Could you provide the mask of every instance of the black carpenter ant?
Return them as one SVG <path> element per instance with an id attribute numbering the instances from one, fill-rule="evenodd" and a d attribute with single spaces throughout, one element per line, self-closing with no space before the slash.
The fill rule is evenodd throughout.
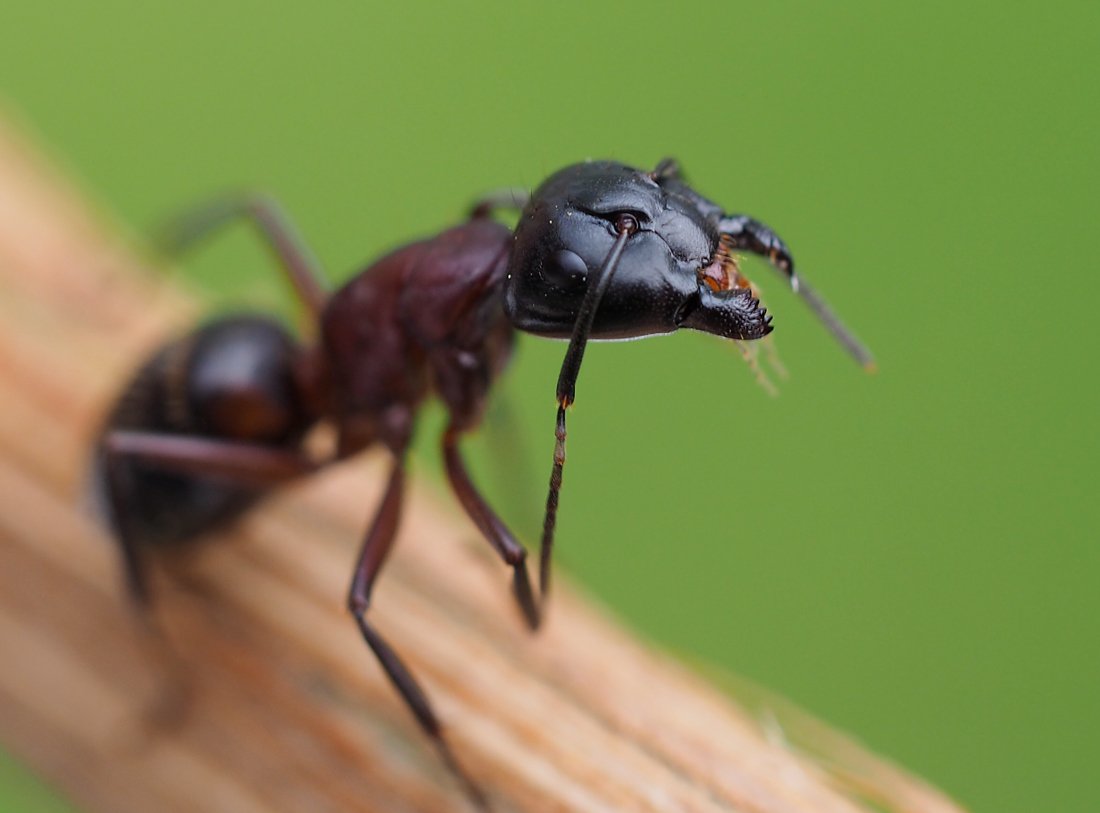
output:
<path id="1" fill-rule="evenodd" d="M 685 184 L 674 161 L 666 160 L 650 173 L 607 161 L 572 165 L 551 176 L 525 203 L 514 231 L 489 218 L 494 209 L 521 203 L 505 194 L 490 196 L 474 207 L 466 223 L 386 255 L 332 294 L 326 293 L 311 258 L 274 201 L 258 196 L 233 197 L 201 208 L 171 225 L 167 244 L 181 251 L 230 221 L 250 219 L 273 249 L 315 329 L 316 340 L 304 347 L 274 320 L 261 316 L 231 316 L 217 320 L 160 350 L 136 375 L 117 402 L 97 446 L 96 459 L 110 523 L 121 545 L 130 592 L 143 604 L 149 599 L 142 561 L 144 546 L 190 539 L 236 517 L 276 486 L 381 443 L 393 454 L 388 486 L 364 539 L 347 600 L 362 635 L 421 726 L 474 801 L 485 807 L 484 796 L 458 765 L 423 689 L 367 617 L 373 585 L 396 534 L 404 488 L 406 455 L 418 408 L 433 393 L 450 414 L 441 442 L 447 477 L 463 508 L 513 573 L 512 588 L 528 627 L 537 629 L 549 585 L 549 568 L 565 453 L 566 419 L 587 341 L 641 337 L 689 328 L 740 341 L 760 339 L 772 330 L 771 321 L 736 264 L 735 249 L 762 255 L 780 270 L 857 361 L 870 366 L 870 356 L 795 273 L 790 253 L 775 232 L 748 216 L 728 214 Z M 481 422 L 489 390 L 511 355 L 516 329 L 569 341 L 557 384 L 556 441 L 540 551 L 540 591 L 532 590 L 524 548 L 479 494 L 459 452 L 459 439 Z M 324 460 L 310 456 L 303 439 L 322 421 L 336 429 L 335 451 Z"/>

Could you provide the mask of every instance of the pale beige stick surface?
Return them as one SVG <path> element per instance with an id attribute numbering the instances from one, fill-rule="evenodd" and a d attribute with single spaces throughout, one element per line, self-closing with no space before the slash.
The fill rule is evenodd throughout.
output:
<path id="1" fill-rule="evenodd" d="M 172 729 L 150 725 L 150 708 L 168 683 L 121 595 L 113 545 L 78 506 L 88 446 L 111 396 L 145 352 L 189 317 L 190 306 L 111 239 L 63 184 L 7 130 L 0 130 L 0 669 L 0 741 L 64 791 L 83 811 L 149 811 L 430 811 L 466 809 L 464 800 L 359 638 L 343 603 L 357 544 L 380 494 L 385 460 L 372 454 L 315 478 L 266 503 L 226 534 L 158 566 L 159 617 L 185 661 L 194 699 L 185 717 Z M 675 663 L 632 638 L 560 580 L 544 633 L 526 635 L 509 597 L 507 574 L 460 513 L 413 485 L 396 551 L 375 595 L 374 619 L 427 685 L 461 758 L 503 811 L 753 811 L 759 813 L 857 813 L 876 809 L 862 798 L 903 813 L 959 811 L 947 798 L 827 729 L 810 726 L 820 756 L 810 759 L 782 736 Z"/>

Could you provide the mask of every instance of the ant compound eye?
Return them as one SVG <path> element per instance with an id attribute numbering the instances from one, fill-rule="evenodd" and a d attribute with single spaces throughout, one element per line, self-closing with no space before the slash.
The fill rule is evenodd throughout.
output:
<path id="1" fill-rule="evenodd" d="M 544 276 L 554 284 L 564 290 L 575 289 L 582 287 L 588 273 L 588 268 L 583 259 L 576 253 L 567 249 L 562 249 L 553 253 L 544 269 Z"/>
<path id="2" fill-rule="evenodd" d="M 639 227 L 639 223 L 638 219 L 634 214 L 627 212 L 622 212 L 617 215 L 615 223 L 616 232 L 632 234 L 638 231 Z"/>

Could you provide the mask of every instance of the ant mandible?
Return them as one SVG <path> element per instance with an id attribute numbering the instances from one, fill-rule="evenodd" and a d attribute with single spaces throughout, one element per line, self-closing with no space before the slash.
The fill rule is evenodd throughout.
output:
<path id="1" fill-rule="evenodd" d="M 740 341 L 760 339 L 772 330 L 771 321 L 737 264 L 735 249 L 764 256 L 783 274 L 855 360 L 870 367 L 872 357 L 798 276 L 786 245 L 770 228 L 747 216 L 728 214 L 687 185 L 674 161 L 666 158 L 651 173 L 606 160 L 573 165 L 552 175 L 525 201 L 506 194 L 490 195 L 473 207 L 467 222 L 422 241 L 411 243 L 378 260 L 336 291 L 327 294 L 313 259 L 273 199 L 247 195 L 216 201 L 173 222 L 166 233 L 165 248 L 179 253 L 233 220 L 251 220 L 272 249 L 302 304 L 316 340 L 304 346 L 273 318 L 243 314 L 221 318 L 162 348 L 138 372 L 114 405 L 94 455 L 109 522 L 120 544 L 129 590 L 141 606 L 149 602 L 143 547 L 188 540 L 237 517 L 273 488 L 380 443 L 393 455 L 388 484 L 364 539 L 347 600 L 363 637 L 422 728 L 475 803 L 487 807 L 485 797 L 456 760 L 424 691 L 367 617 L 373 586 L 395 538 L 404 490 L 406 456 L 418 408 L 434 393 L 450 415 L 441 444 L 448 481 L 466 512 L 512 573 L 512 590 L 529 628 L 538 629 L 549 586 L 550 561 L 565 457 L 566 418 L 588 340 L 636 338 L 689 328 Z M 458 440 L 481 423 L 490 389 L 511 354 L 516 329 L 569 342 L 557 383 L 556 440 L 540 550 L 539 591 L 532 589 L 524 548 L 482 497 L 463 464 Z M 325 460 L 311 456 L 304 439 L 321 422 L 335 427 L 335 449 Z M 514 231 L 490 218 L 495 208 L 523 207 Z"/>

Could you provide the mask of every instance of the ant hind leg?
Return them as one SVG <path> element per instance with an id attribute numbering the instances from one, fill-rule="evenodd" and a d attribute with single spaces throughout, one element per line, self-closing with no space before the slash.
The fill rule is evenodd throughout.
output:
<path id="1" fill-rule="evenodd" d="M 326 287 L 318 262 L 309 250 L 279 203 L 271 196 L 254 192 L 241 192 L 212 200 L 180 215 L 164 224 L 157 232 L 155 242 L 159 250 L 168 255 L 179 255 L 221 228 L 235 221 L 243 219 L 251 221 L 282 267 L 294 291 L 314 322 L 318 320 L 327 299 Z"/>

